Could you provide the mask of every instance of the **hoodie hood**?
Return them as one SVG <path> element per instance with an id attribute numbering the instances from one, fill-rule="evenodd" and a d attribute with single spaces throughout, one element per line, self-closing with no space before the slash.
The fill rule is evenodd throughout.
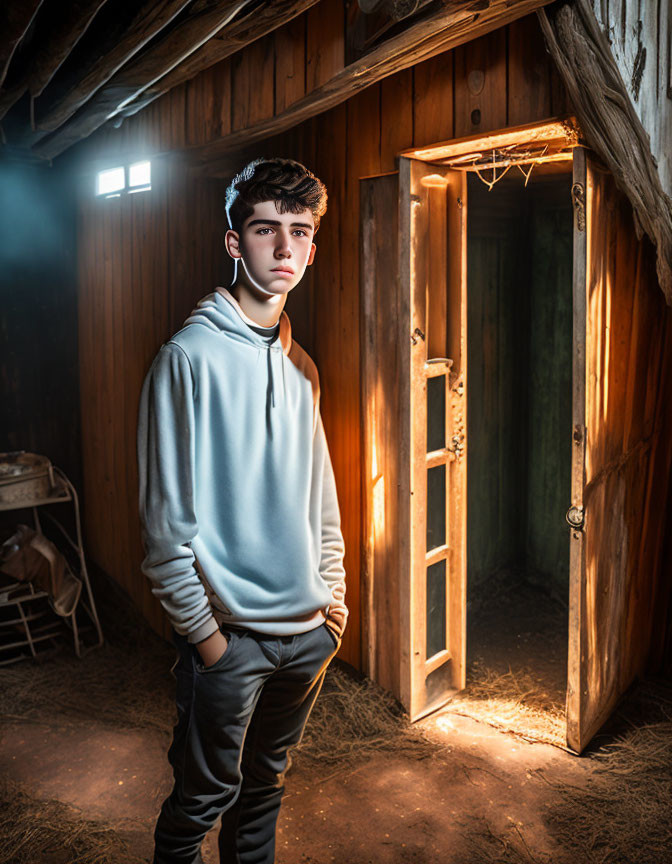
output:
<path id="1" fill-rule="evenodd" d="M 250 326 L 260 326 L 246 315 L 237 300 L 226 287 L 219 287 L 214 291 L 201 299 L 185 321 L 183 326 L 194 324 L 204 326 L 213 331 L 218 332 L 224 337 L 248 345 L 251 349 L 256 350 L 258 360 L 262 351 L 266 352 L 269 385 L 267 389 L 268 397 L 267 408 L 276 406 L 276 390 L 273 357 L 279 357 L 283 383 L 283 399 L 285 394 L 285 358 L 289 353 L 292 343 L 290 320 L 283 308 L 279 321 L 279 334 L 272 343 L 268 344 L 261 335 L 254 331 Z"/>

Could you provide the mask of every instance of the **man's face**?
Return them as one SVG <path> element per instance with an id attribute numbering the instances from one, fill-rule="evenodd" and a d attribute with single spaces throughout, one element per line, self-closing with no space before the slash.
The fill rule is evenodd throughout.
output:
<path id="1" fill-rule="evenodd" d="M 291 213 L 278 213 L 274 201 L 270 200 L 255 204 L 253 213 L 244 221 L 240 234 L 232 230 L 227 231 L 225 240 L 228 252 L 243 268 L 243 274 L 239 274 L 254 287 L 267 294 L 281 295 L 286 294 L 299 283 L 307 266 L 312 264 L 316 248 L 313 242 L 314 230 L 314 218 L 309 208 L 299 214 Z"/>

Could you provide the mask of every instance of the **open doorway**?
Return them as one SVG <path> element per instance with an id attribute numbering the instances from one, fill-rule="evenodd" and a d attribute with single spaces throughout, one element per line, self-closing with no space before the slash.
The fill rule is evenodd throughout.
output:
<path id="1" fill-rule="evenodd" d="M 573 224 L 571 163 L 536 165 L 527 180 L 519 170 L 511 170 L 490 188 L 473 171 L 468 176 L 467 258 L 467 342 L 469 442 L 467 472 L 467 659 L 472 675 L 525 683 L 525 688 L 536 687 L 538 706 L 547 705 L 556 713 L 564 712 L 567 681 L 569 562 L 569 528 L 564 518 L 571 491 L 572 371 L 572 300 Z"/>
<path id="2" fill-rule="evenodd" d="M 583 751 L 646 662 L 651 643 L 652 599 L 656 592 L 659 519 L 649 527 L 667 483 L 659 441 L 661 399 L 655 397 L 665 330 L 653 272 L 642 265 L 642 245 L 634 236 L 631 210 L 608 170 L 587 146 L 573 118 L 444 142 L 399 154 L 399 171 L 360 180 L 363 382 L 365 667 L 368 674 L 399 697 L 413 721 L 447 705 L 527 736 Z M 486 179 L 508 167 L 490 192 L 476 173 Z M 510 680 L 494 687 L 498 674 Z"/>

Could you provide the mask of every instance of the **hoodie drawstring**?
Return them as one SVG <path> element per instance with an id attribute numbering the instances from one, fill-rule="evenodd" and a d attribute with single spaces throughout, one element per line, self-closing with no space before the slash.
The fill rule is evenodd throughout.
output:
<path id="1" fill-rule="evenodd" d="M 248 318 L 244 314 L 238 302 L 227 288 L 221 287 L 214 292 L 201 299 L 185 321 L 183 325 L 197 324 L 205 326 L 211 330 L 219 331 L 225 336 L 239 342 L 257 347 L 255 370 L 259 361 L 262 348 L 260 337 L 250 330 Z M 267 421 L 270 429 L 271 417 L 269 412 L 276 404 L 275 386 L 271 350 L 281 352 L 283 387 L 283 399 L 287 399 L 287 390 L 284 353 L 291 345 L 291 327 L 286 312 L 282 311 L 279 321 L 281 333 L 286 334 L 285 345 L 281 338 L 274 340 L 279 344 L 272 346 L 266 342 L 263 346 L 268 349 L 268 379 L 266 394 Z M 270 399 L 267 397 L 270 385 Z"/>
<path id="2" fill-rule="evenodd" d="M 271 358 L 271 349 L 269 345 L 268 347 L 267 355 L 268 359 L 268 366 L 271 390 L 272 404 L 275 408 L 275 394 L 274 387 L 273 370 Z"/>
<path id="3" fill-rule="evenodd" d="M 271 356 L 271 350 L 280 350 L 283 382 L 283 397 L 286 398 L 285 364 L 284 361 L 284 350 L 275 349 L 270 346 L 267 346 L 268 372 L 270 381 L 271 395 L 271 401 L 274 408 L 276 404 L 275 397 L 275 391 L 273 371 L 273 366 Z"/>
<path id="4" fill-rule="evenodd" d="M 282 376 L 283 374 L 283 399 L 286 399 L 286 394 L 285 373 L 285 365 L 284 358 L 285 354 L 283 349 L 281 352 Z"/>

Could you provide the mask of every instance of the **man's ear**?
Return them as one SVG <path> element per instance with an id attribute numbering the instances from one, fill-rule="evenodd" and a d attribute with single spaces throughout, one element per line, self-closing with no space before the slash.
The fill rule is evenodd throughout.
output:
<path id="1" fill-rule="evenodd" d="M 228 229 L 225 235 L 225 244 L 227 251 L 232 258 L 237 259 L 241 258 L 242 254 L 240 250 L 240 238 L 238 232 L 231 229 Z"/>
<path id="2" fill-rule="evenodd" d="M 306 266 L 308 266 L 312 265 L 316 250 L 316 244 L 313 242 L 311 245 L 311 249 L 309 255 Z"/>

